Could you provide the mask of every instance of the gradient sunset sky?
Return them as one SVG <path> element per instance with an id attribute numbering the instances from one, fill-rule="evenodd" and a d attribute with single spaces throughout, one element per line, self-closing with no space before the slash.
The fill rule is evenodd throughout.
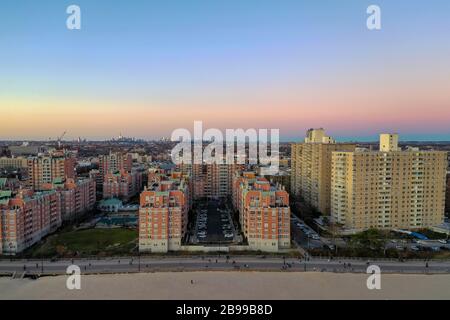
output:
<path id="1" fill-rule="evenodd" d="M 300 140 L 309 127 L 324 127 L 329 134 L 343 140 L 376 140 L 379 132 L 398 132 L 402 139 L 433 140 L 450 140 L 450 1 L 446 0 L 303 0 L 156 0 L 152 1 L 122 0 L 53 0 L 1 0 L 0 8 L 0 139 L 46 139 L 57 136 L 67 129 L 67 138 L 103 139 L 123 135 L 148 139 L 168 136 L 177 128 L 186 128 L 193 131 L 193 120 L 203 120 L 204 127 L 229 128 L 279 128 L 283 140 Z M 82 13 L 82 30 L 72 32 L 66 28 L 66 7 L 72 4 L 80 5 Z M 380 5 L 382 12 L 382 31 L 369 31 L 366 27 L 366 8 L 371 4 Z"/>

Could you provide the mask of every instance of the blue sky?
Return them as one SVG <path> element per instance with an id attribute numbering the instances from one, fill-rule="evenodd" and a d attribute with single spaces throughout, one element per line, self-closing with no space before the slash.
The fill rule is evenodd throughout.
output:
<path id="1" fill-rule="evenodd" d="M 50 134 L 49 125 L 57 130 L 67 128 L 71 137 L 83 135 L 94 138 L 114 136 L 119 132 L 147 138 L 169 135 L 174 126 L 190 126 L 194 119 L 208 121 L 212 126 L 280 128 L 284 139 L 299 139 L 308 127 L 323 126 L 336 137 L 375 137 L 381 131 L 399 131 L 402 136 L 418 139 L 450 139 L 450 128 L 444 124 L 450 120 L 450 94 L 444 89 L 450 81 L 450 40 L 450 1 L 441 0 L 385 1 L 346 0 L 340 1 L 261 0 L 109 1 L 45 1 L 2 0 L 0 7 L 0 112 L 12 117 L 11 125 L 0 132 L 0 136 L 44 137 Z M 382 9 L 382 31 L 371 32 L 366 29 L 366 7 L 377 3 Z M 82 30 L 70 31 L 65 28 L 67 5 L 80 5 L 82 13 Z M 98 128 L 94 121 L 82 125 L 83 117 L 93 117 L 92 108 L 98 109 L 99 114 L 111 114 L 112 125 Z M 147 126 L 130 116 L 121 118 L 119 103 L 130 113 L 161 119 L 159 127 Z M 66 110 L 78 107 L 77 118 L 63 125 L 59 121 Z M 52 111 L 55 119 L 41 124 L 32 121 L 45 116 L 52 119 Z M 33 122 L 33 132 L 22 126 L 22 122 Z M 392 112 L 393 117 L 382 120 L 386 112 Z M 23 115 L 30 115 L 31 119 L 23 120 Z M 192 120 L 186 110 L 192 110 Z M 361 109 L 368 109 L 365 117 Z"/>

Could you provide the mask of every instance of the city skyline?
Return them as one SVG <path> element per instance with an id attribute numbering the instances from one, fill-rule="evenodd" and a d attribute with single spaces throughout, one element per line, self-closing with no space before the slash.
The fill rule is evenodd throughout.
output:
<path id="1" fill-rule="evenodd" d="M 136 1 L 133 7 L 123 1 L 97 1 L 75 1 L 82 11 L 82 29 L 70 31 L 65 28 L 67 2 L 45 1 L 4 4 L 0 16 L 0 37 L 6 49 L 0 52 L 2 75 L 0 79 L 0 116 L 5 120 L 0 129 L 0 140 L 47 140 L 67 130 L 66 140 L 85 138 L 89 140 L 102 140 L 123 135 L 146 139 L 169 137 L 175 128 L 191 129 L 195 120 L 202 120 L 208 128 L 279 128 L 281 141 L 300 141 L 308 127 L 323 127 L 340 141 L 376 141 L 379 133 L 397 131 L 404 140 L 450 140 L 450 96 L 448 92 L 450 43 L 445 32 L 450 26 L 450 4 L 444 0 L 422 1 L 375 1 L 382 9 L 382 31 L 369 31 L 366 27 L 366 8 L 374 1 L 349 1 L 344 4 L 331 3 L 319 4 L 285 1 L 283 7 L 272 1 L 184 2 L 180 1 L 147 3 Z"/>

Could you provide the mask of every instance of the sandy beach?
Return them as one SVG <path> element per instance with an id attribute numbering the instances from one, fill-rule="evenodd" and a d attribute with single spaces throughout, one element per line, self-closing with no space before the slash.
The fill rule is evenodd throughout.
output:
<path id="1" fill-rule="evenodd" d="M 367 275 L 363 274 L 307 273 L 246 272 L 169 272 L 163 273 L 96 275 L 81 276 L 81 290 L 67 290 L 66 285 L 67 276 L 44 277 L 37 280 L 0 278 L 0 299 L 160 299 L 305 299 L 450 299 L 450 275 L 400 275 L 390 274 L 382 275 L 381 290 L 369 290 L 366 285 Z"/>

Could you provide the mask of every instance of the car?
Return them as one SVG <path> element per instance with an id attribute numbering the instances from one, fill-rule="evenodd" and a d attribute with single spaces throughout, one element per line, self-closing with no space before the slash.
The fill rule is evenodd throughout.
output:
<path id="1" fill-rule="evenodd" d="M 443 244 L 447 244 L 447 241 L 443 239 L 441 239 L 439 240 L 437 241 Z"/>
<path id="2" fill-rule="evenodd" d="M 397 244 L 396 249 L 400 251 L 404 250 L 404 247 L 400 245 L 398 245 Z"/>
<path id="3" fill-rule="evenodd" d="M 409 248 L 413 251 L 419 251 L 420 250 L 418 246 L 412 246 Z"/>
<path id="4" fill-rule="evenodd" d="M 320 238 L 317 234 L 313 234 L 312 237 L 312 239 L 316 240 L 320 240 Z"/>
<path id="5" fill-rule="evenodd" d="M 433 249 L 431 250 L 437 252 L 441 250 L 440 247 L 434 246 L 430 248 Z"/>
<path id="6" fill-rule="evenodd" d="M 223 237 L 228 238 L 232 238 L 235 236 L 232 234 L 227 234 L 229 233 L 223 235 L 225 236 Z"/>

